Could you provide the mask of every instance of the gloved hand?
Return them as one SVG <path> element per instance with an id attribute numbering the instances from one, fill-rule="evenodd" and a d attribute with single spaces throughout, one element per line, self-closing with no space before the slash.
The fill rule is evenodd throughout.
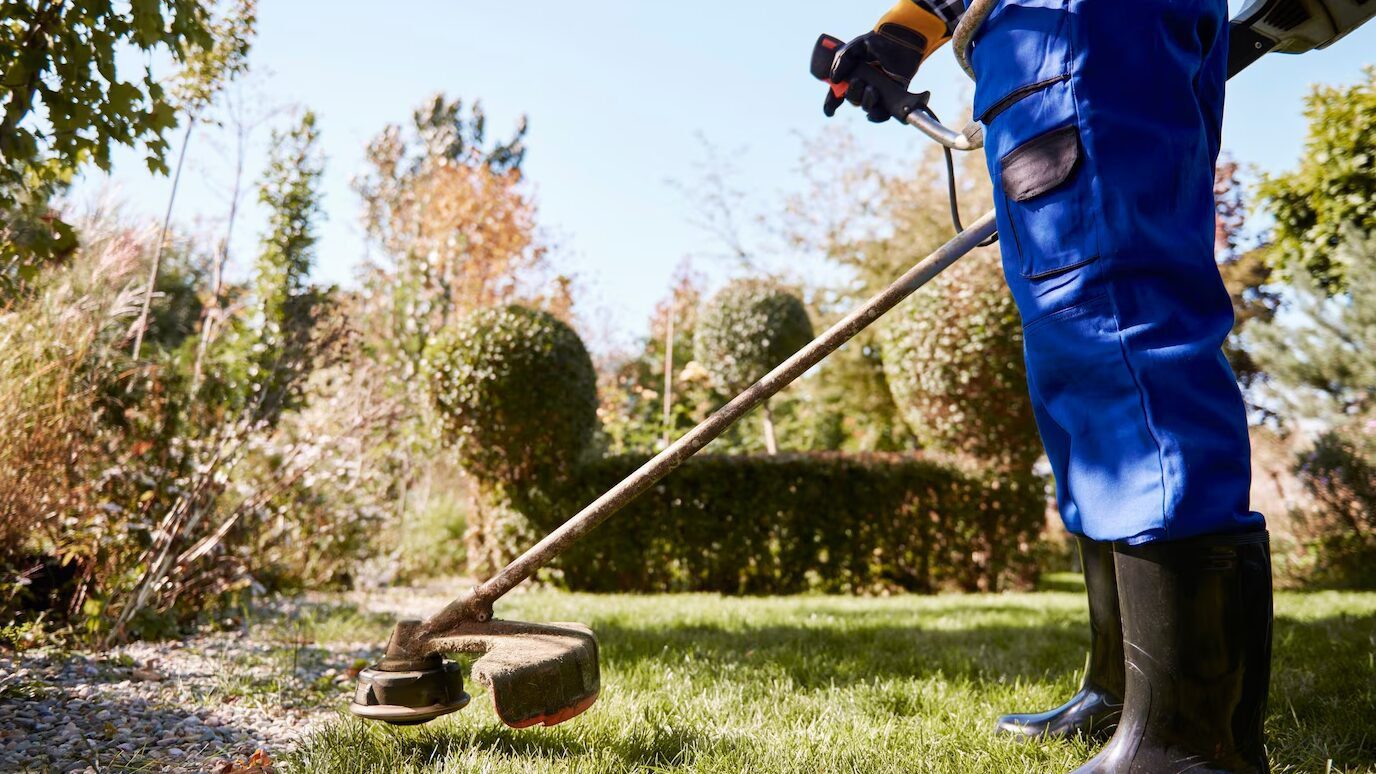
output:
<path id="1" fill-rule="evenodd" d="M 881 18 L 873 31 L 856 38 L 840 48 L 833 60 L 830 82 L 835 83 L 848 82 L 859 66 L 872 65 L 904 90 L 908 89 L 922 61 L 950 38 L 954 18 L 949 11 L 938 13 L 937 8 L 945 8 L 947 4 L 930 0 L 900 0 Z M 832 116 L 843 100 L 862 107 L 871 121 L 883 122 L 894 116 L 881 100 L 877 90 L 862 83 L 852 81 L 845 95 L 828 94 L 824 107 L 825 115 Z"/>
<path id="2" fill-rule="evenodd" d="M 857 37 L 839 49 L 833 61 L 830 81 L 834 83 L 851 82 L 844 96 L 839 96 L 829 89 L 824 104 L 824 113 L 831 118 L 844 100 L 862 108 L 871 122 L 881 123 L 894 117 L 880 98 L 879 92 L 861 79 L 851 79 L 856 70 L 864 65 L 871 65 L 906 90 L 914 77 L 924 57 L 925 43 L 920 42 L 920 36 L 910 32 L 906 40 L 885 31 L 876 30 Z"/>

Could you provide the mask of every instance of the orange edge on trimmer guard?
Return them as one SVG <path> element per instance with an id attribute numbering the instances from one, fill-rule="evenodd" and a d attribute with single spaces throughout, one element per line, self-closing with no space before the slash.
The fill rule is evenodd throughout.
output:
<path id="1" fill-rule="evenodd" d="M 500 711 L 498 711 L 499 718 L 507 725 L 512 728 L 521 729 L 541 724 L 547 727 L 554 726 L 580 715 L 592 706 L 600 696 L 600 687 L 599 690 L 586 698 L 566 708 L 548 714 L 544 714 L 514 722 L 501 717 Z"/>

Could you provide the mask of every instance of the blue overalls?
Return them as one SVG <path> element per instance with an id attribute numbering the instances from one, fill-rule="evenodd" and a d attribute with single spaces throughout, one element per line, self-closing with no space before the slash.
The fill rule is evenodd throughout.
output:
<path id="1" fill-rule="evenodd" d="M 1259 529 L 1263 518 L 1249 509 L 1250 455 L 1244 402 L 1221 347 L 1233 324 L 1232 307 L 1214 260 L 1213 169 L 1219 150 L 1225 79 L 1227 9 L 1225 0 L 1003 0 L 974 37 L 971 61 L 976 73 L 975 116 L 986 124 L 986 152 L 994 187 L 1004 271 L 1023 319 L 1028 379 L 1038 425 L 1055 477 L 1061 513 L 1068 531 L 1094 540 L 1139 543 Z"/>

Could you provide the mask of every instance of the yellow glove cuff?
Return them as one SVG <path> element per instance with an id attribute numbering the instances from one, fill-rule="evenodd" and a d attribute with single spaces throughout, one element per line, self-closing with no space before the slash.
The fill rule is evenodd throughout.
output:
<path id="1" fill-rule="evenodd" d="M 921 53 L 923 61 L 950 39 L 950 33 L 944 21 L 914 0 L 898 0 L 895 6 L 882 17 L 875 27 L 875 31 L 884 34 L 886 27 L 893 25 L 918 34 L 926 44 Z M 906 41 L 906 36 L 896 36 Z"/>

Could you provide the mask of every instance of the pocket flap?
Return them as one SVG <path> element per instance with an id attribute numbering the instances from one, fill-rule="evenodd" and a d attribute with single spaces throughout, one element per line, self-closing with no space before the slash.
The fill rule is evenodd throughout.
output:
<path id="1" fill-rule="evenodd" d="M 1075 125 L 1068 125 L 1037 136 L 1015 148 L 1001 158 L 1001 182 L 1004 193 L 1013 201 L 1023 202 L 1053 189 L 1066 181 L 1075 169 L 1080 157 L 1079 131 Z"/>

